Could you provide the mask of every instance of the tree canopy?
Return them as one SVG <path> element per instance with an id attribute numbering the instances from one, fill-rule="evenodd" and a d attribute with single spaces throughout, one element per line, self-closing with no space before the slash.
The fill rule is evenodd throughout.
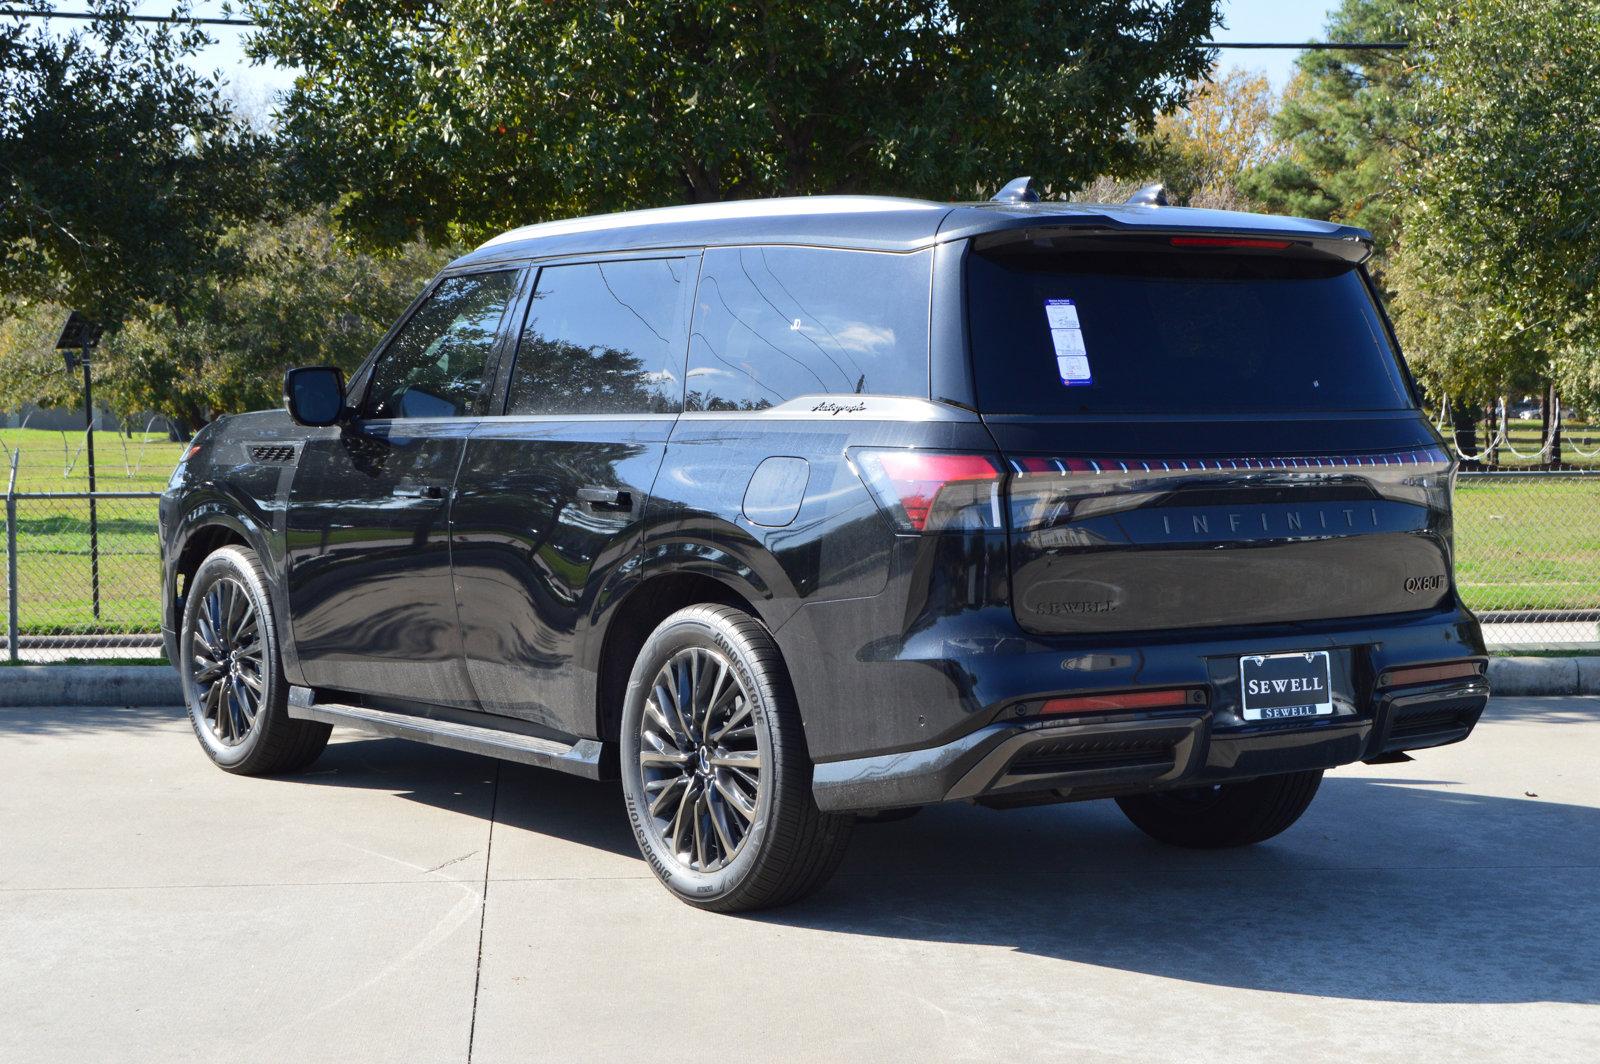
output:
<path id="1" fill-rule="evenodd" d="M 1264 211 L 1339 221 L 1371 230 L 1385 254 L 1395 235 L 1397 213 L 1401 205 L 1399 161 L 1414 136 L 1406 106 L 1414 81 L 1414 57 L 1406 52 L 1375 51 L 1309 51 L 1302 54 L 1272 125 L 1283 153 L 1244 177 L 1240 190 Z M 1327 21 L 1326 39 L 1367 43 L 1406 40 L 1416 8 L 1416 0 L 1343 0 Z"/>
<path id="2" fill-rule="evenodd" d="M 200 277 L 223 268 L 226 251 L 219 238 L 229 226 L 262 211 L 268 145 L 234 119 L 215 80 L 197 72 L 184 61 L 206 41 L 202 32 L 190 24 L 149 26 L 125 22 L 130 0 L 91 0 L 95 20 L 68 34 L 53 34 L 36 23 L 0 16 L 0 297 L 13 304 L 44 300 L 73 307 L 114 325 L 140 300 L 174 300 Z"/>
<path id="3" fill-rule="evenodd" d="M 141 303 L 119 331 L 104 340 L 95 367 L 96 397 L 120 412 L 149 411 L 166 415 L 180 428 L 193 430 L 219 414 L 272 406 L 278 403 L 284 369 L 299 364 L 335 364 L 350 372 L 451 254 L 412 240 L 393 254 L 359 254 L 346 248 L 321 211 L 271 225 L 260 223 L 232 230 L 222 238 L 223 249 L 238 259 L 226 277 L 203 278 L 177 307 L 163 303 Z M 0 408 L 14 408 L 26 401 L 70 406 L 79 396 L 76 380 L 64 372 L 53 343 L 66 309 L 41 303 L 9 321 L 0 321 Z"/>
<path id="4" fill-rule="evenodd" d="M 1419 70 L 1412 117 L 1418 140 L 1402 159 L 1404 180 L 1403 233 L 1392 269 L 1399 326 L 1420 376 L 1433 393 L 1487 399 L 1519 376 L 1553 380 L 1570 402 L 1600 399 L 1600 206 L 1600 93 L 1600 5 L 1586 0 L 1431 0 L 1417 28 Z"/>
<path id="5" fill-rule="evenodd" d="M 376 243 L 394 243 L 415 232 L 464 241 L 534 220 L 665 204 L 788 194 L 873 192 L 965 199 L 1026 172 L 1064 193 L 1103 173 L 1125 172 L 1143 156 L 1138 139 L 1209 65 L 1201 42 L 1215 21 L 1215 0 L 809 0 L 803 3 L 712 3 L 705 0 L 493 0 L 345 0 L 329 4 L 287 0 L 245 0 L 251 14 L 266 25 L 251 42 L 254 55 L 296 65 L 304 72 L 284 110 L 301 177 L 337 202 L 341 223 Z"/>
<path id="6" fill-rule="evenodd" d="M 1213 71 L 1208 78 L 1194 82 L 1182 109 L 1159 117 L 1153 138 L 1152 178 L 1162 180 L 1176 201 L 1188 206 L 1227 210 L 1259 210 L 1242 187 L 1250 175 L 1282 156 L 1284 148 L 1273 136 L 1272 125 L 1278 102 L 1267 77 L 1235 68 L 1225 72 Z"/>

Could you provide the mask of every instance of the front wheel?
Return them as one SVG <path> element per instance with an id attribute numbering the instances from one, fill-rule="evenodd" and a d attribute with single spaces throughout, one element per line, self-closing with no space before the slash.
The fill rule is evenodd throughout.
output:
<path id="1" fill-rule="evenodd" d="M 187 585 L 178 643 L 178 662 L 191 724 L 204 750 L 220 768 L 241 775 L 264 775 L 298 770 L 315 760 L 325 746 L 331 729 L 327 724 L 290 718 L 286 711 L 287 691 L 265 573 L 253 550 L 230 545 L 219 549 L 204 559 Z"/>
<path id="2" fill-rule="evenodd" d="M 1313 800 L 1323 775 L 1320 769 L 1257 778 L 1252 780 L 1118 798 L 1117 803 L 1128 818 L 1145 833 L 1165 843 L 1192 848 L 1228 848 L 1254 844 L 1278 835 L 1297 821 Z"/>
<path id="3" fill-rule="evenodd" d="M 819 812 L 811 795 L 811 768 L 796 704 L 778 649 L 766 629 L 750 615 L 725 605 L 698 605 L 673 613 L 647 640 L 632 670 L 622 716 L 620 752 L 622 783 L 629 819 L 642 853 L 659 879 L 681 900 L 701 908 L 724 912 L 749 911 L 793 902 L 822 886 L 842 859 L 851 829 L 851 818 Z"/>

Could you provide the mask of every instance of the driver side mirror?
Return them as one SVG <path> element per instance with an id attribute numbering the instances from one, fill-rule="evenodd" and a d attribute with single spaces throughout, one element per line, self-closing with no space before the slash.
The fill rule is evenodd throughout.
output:
<path id="1" fill-rule="evenodd" d="M 331 366 L 295 367 L 286 372 L 283 393 L 285 407 L 295 421 L 302 425 L 316 427 L 333 425 L 341 421 L 346 412 L 343 371 Z"/>

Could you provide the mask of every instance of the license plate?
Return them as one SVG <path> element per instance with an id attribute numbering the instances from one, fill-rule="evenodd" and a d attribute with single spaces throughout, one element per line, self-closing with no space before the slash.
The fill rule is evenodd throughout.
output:
<path id="1" fill-rule="evenodd" d="M 1317 652 L 1248 656 L 1240 658 L 1241 689 L 1243 697 L 1243 719 L 1252 721 L 1289 719 L 1332 715 L 1334 711 L 1331 690 L 1329 652 Z"/>

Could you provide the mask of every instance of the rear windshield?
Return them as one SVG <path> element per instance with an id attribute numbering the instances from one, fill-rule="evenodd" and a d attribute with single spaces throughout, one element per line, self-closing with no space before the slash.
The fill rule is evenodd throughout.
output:
<path id="1" fill-rule="evenodd" d="M 1382 322 L 1358 271 L 1347 264 L 1253 254 L 1194 252 L 1072 254 L 1058 251 L 1047 255 L 972 255 L 968 270 L 969 321 L 980 405 L 986 413 L 1050 414 L 1365 411 L 1409 409 L 1413 404 Z"/>

